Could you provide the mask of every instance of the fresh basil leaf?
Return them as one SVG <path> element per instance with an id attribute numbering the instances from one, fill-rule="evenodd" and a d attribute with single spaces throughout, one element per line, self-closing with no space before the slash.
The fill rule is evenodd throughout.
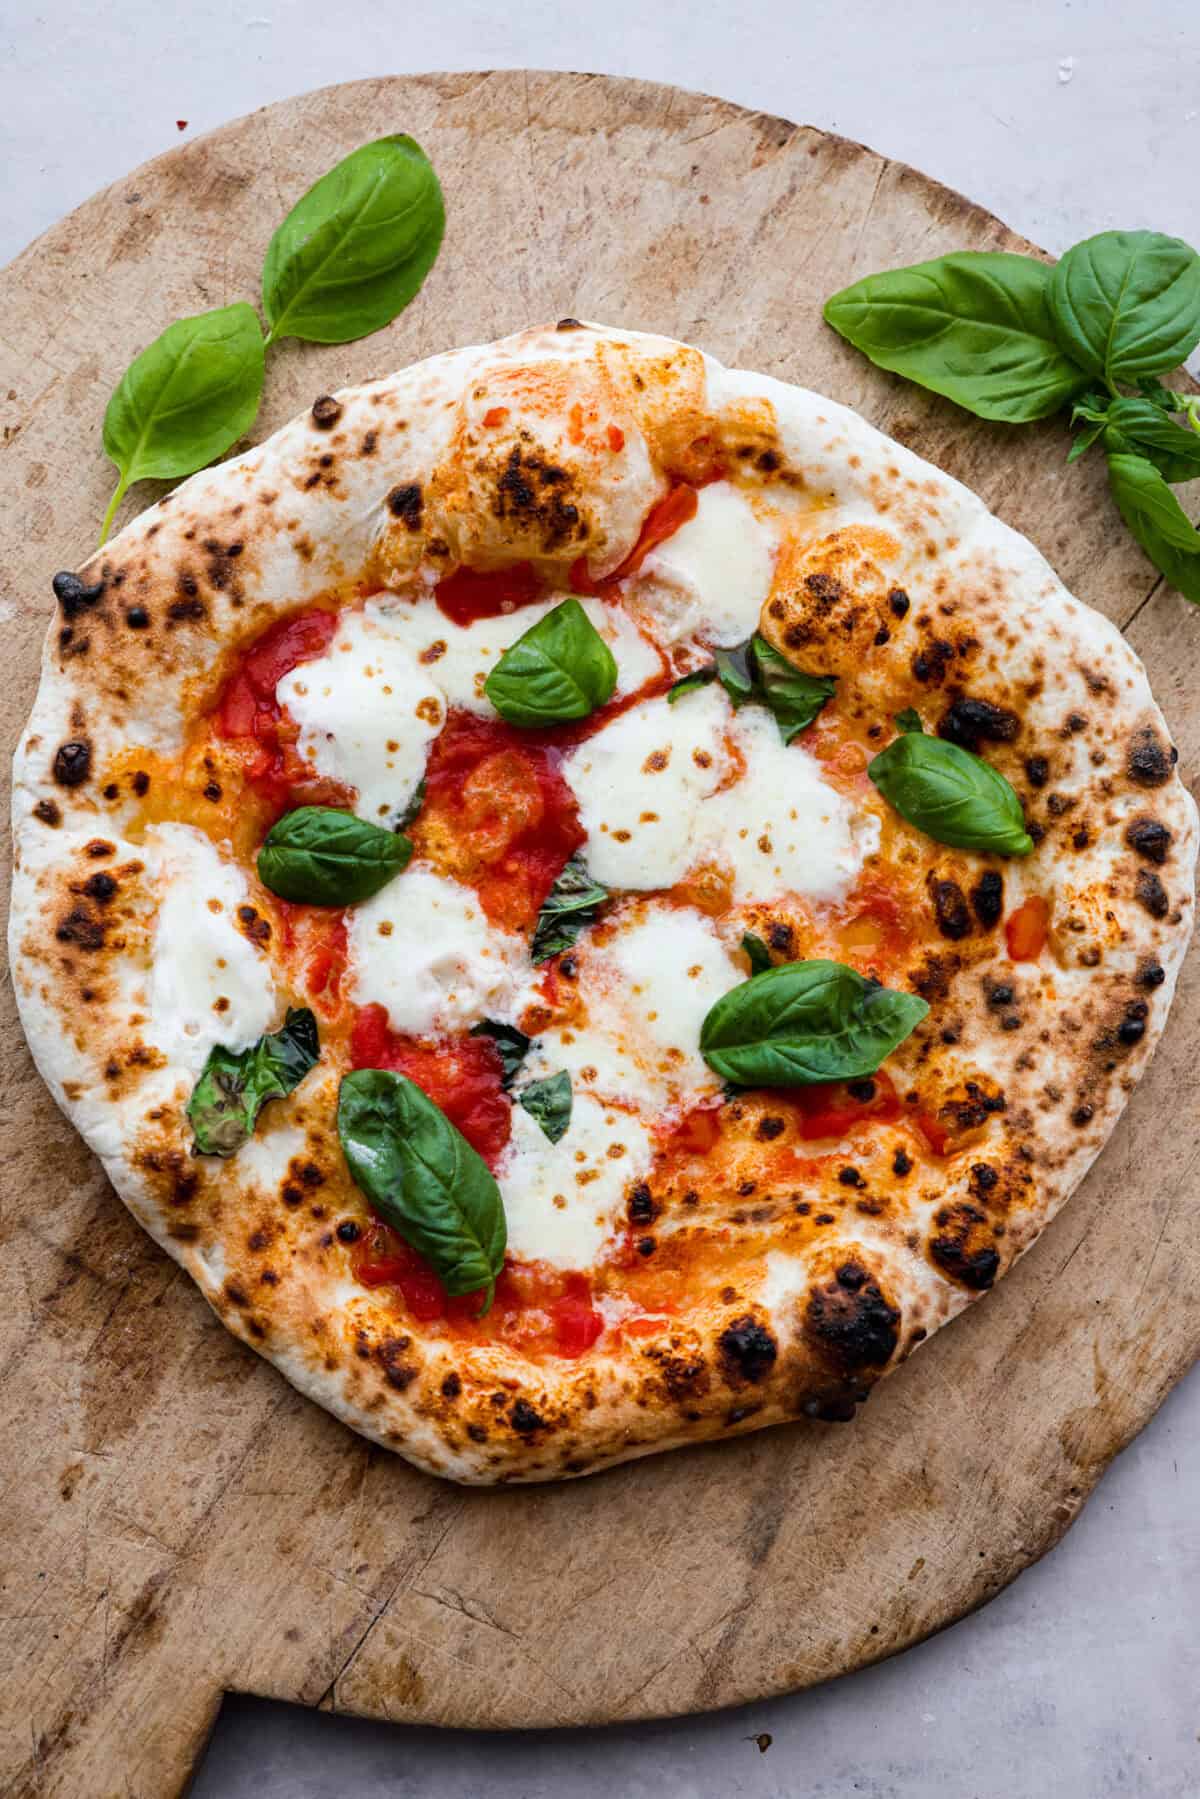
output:
<path id="1" fill-rule="evenodd" d="M 406 805 L 398 817 L 394 827 L 395 832 L 404 832 L 416 819 L 420 813 L 425 801 L 427 785 L 426 779 L 422 777 Z"/>
<path id="2" fill-rule="evenodd" d="M 567 862 L 542 906 L 533 933 L 530 949 L 532 961 L 537 965 L 570 948 L 582 930 L 595 922 L 599 909 L 609 898 L 608 890 L 591 879 L 581 858 L 576 855 Z"/>
<path id="3" fill-rule="evenodd" d="M 714 654 L 714 666 L 716 675 L 735 709 L 751 701 L 755 693 L 755 672 L 752 660 L 752 639 L 740 645 L 716 650 Z"/>
<path id="4" fill-rule="evenodd" d="M 752 641 L 752 654 L 757 676 L 756 695 L 774 715 L 784 744 L 790 744 L 796 736 L 810 725 L 827 702 L 836 693 L 836 683 L 832 678 L 812 675 L 797 669 L 762 636 L 756 634 Z"/>
<path id="5" fill-rule="evenodd" d="M 1020 800 L 1008 780 L 982 758 L 939 737 L 911 732 L 902 734 L 868 764 L 867 773 L 887 801 L 911 824 L 938 842 L 954 847 L 1011 856 L 1027 856 L 1035 847 L 1025 828 Z"/>
<path id="6" fill-rule="evenodd" d="M 813 960 L 782 964 L 757 974 L 716 1001 L 702 1024 L 699 1047 L 706 1062 L 719 1076 L 739 1086 L 793 1086 L 873 1075 L 887 1055 L 908 1037 L 930 1010 L 926 1002 L 911 994 L 889 990 L 835 961 Z"/>
<path id="7" fill-rule="evenodd" d="M 1187 600 L 1200 604 L 1200 534 L 1189 520 L 1161 474 L 1145 457 L 1118 453 L 1107 458 L 1111 491 L 1125 524 L 1155 566 Z"/>
<path id="8" fill-rule="evenodd" d="M 450 1296 L 486 1290 L 481 1314 L 490 1308 L 495 1280 L 503 1265 L 506 1243 L 506 1221 L 499 1187 L 484 1161 L 443 1113 L 412 1080 L 389 1070 L 361 1069 L 343 1076 L 339 1091 L 337 1121 L 340 1140 L 351 1175 L 377 1213 L 430 1263 Z"/>
<path id="9" fill-rule="evenodd" d="M 902 733 L 912 733 L 923 734 L 924 728 L 919 713 L 912 707 L 905 709 L 894 715 L 894 722 L 898 731 Z"/>
<path id="10" fill-rule="evenodd" d="M 1162 382 L 1152 377 L 1139 377 L 1136 384 L 1142 397 L 1147 398 L 1162 411 L 1169 414 L 1182 410 L 1187 396 L 1165 386 Z"/>
<path id="11" fill-rule="evenodd" d="M 1182 240 L 1147 231 L 1111 231 L 1092 236 L 1068 250 L 1052 272 L 1048 297 L 1057 340 L 1077 365 L 1109 384 L 1162 373 L 1182 363 L 1200 341 L 1200 255 Z"/>
<path id="12" fill-rule="evenodd" d="M 486 1036 L 492 1039 L 500 1057 L 502 1072 L 501 1086 L 508 1091 L 529 1050 L 531 1039 L 514 1026 L 485 1018 L 470 1029 L 470 1036 Z"/>
<path id="13" fill-rule="evenodd" d="M 445 218 L 442 192 L 431 164 L 411 136 L 388 136 L 360 147 L 314 183 L 274 233 L 264 263 L 262 291 L 270 342 L 287 337 L 322 343 L 343 343 L 378 330 L 398 315 L 416 295 L 435 261 L 443 237 Z"/>
<path id="14" fill-rule="evenodd" d="M 1140 455 L 1152 463 L 1168 483 L 1186 482 L 1200 477 L 1200 433 L 1175 423 L 1151 400 L 1143 396 L 1123 396 L 1114 401 L 1106 414 L 1105 449 L 1116 454 L 1131 453 Z"/>
<path id="15" fill-rule="evenodd" d="M 254 1046 L 235 1052 L 217 1045 L 212 1049 L 186 1108 L 194 1135 L 194 1154 L 229 1157 L 251 1136 L 260 1109 L 269 1099 L 288 1095 L 319 1060 L 319 1042 L 316 1021 L 311 1009 L 289 1009 L 280 1031 L 262 1036 Z"/>
<path id="16" fill-rule="evenodd" d="M 668 691 L 667 695 L 668 703 L 673 705 L 686 694 L 709 684 L 716 678 L 717 670 L 715 664 L 692 672 L 676 681 Z"/>
<path id="17" fill-rule="evenodd" d="M 297 903 L 343 907 L 366 899 L 378 891 L 406 866 L 413 851 L 409 838 L 369 823 L 342 809 L 315 806 L 298 808 L 284 815 L 270 830 L 257 857 L 257 873 L 264 886 L 282 898 Z"/>
<path id="18" fill-rule="evenodd" d="M 752 973 L 759 973 L 771 968 L 773 964 L 768 946 L 760 937 L 753 933 L 747 933 L 743 935 L 741 946 L 750 961 Z"/>
<path id="19" fill-rule="evenodd" d="M 961 252 L 912 266 L 871 275 L 836 294 L 825 304 L 824 319 L 876 364 L 940 394 L 981 417 L 1019 424 L 1050 415 L 1089 384 L 1087 376 L 1058 344 L 1048 303 L 1050 269 L 1032 258 L 1005 252 Z"/>
<path id="20" fill-rule="evenodd" d="M 121 475 L 104 518 L 100 538 L 103 544 L 123 495 L 131 484 L 146 478 L 177 479 L 195 472 L 225 452 L 251 426 L 258 410 L 264 373 L 264 342 L 256 313 L 248 304 L 241 302 L 175 321 L 131 363 L 108 402 L 103 425 L 103 448 Z"/>
<path id="21" fill-rule="evenodd" d="M 567 1131 L 571 1118 L 573 1098 L 570 1073 L 564 1070 L 552 1076 L 529 1084 L 518 1090 L 515 1096 L 518 1102 L 535 1120 L 550 1143 L 557 1143 Z"/>
<path id="22" fill-rule="evenodd" d="M 1067 458 L 1068 464 L 1072 464 L 1081 458 L 1105 431 L 1105 421 L 1102 419 L 1089 423 L 1073 442 Z"/>
<path id="23" fill-rule="evenodd" d="M 613 695 L 618 673 L 612 653 L 578 600 L 570 597 L 544 616 L 505 651 L 485 681 L 485 694 L 497 712 L 510 724 L 531 728 L 587 717 Z"/>

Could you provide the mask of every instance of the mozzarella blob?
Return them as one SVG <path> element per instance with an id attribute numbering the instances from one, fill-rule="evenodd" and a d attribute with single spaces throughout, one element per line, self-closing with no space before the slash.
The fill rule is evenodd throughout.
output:
<path id="1" fill-rule="evenodd" d="M 649 1131 L 637 1117 L 580 1091 L 574 1094 L 570 1126 L 560 1142 L 552 1145 L 532 1116 L 517 1104 L 512 1111 L 512 1135 L 496 1174 L 506 1213 L 509 1252 L 518 1258 L 547 1261 L 562 1268 L 589 1267 L 623 1220 L 625 1195 L 630 1184 L 646 1175 L 653 1153 Z"/>
<path id="2" fill-rule="evenodd" d="M 777 534 L 758 517 L 745 493 L 728 481 L 719 481 L 699 490 L 695 515 L 645 557 L 636 589 L 636 604 L 654 620 L 656 633 L 671 643 L 695 636 L 720 647 L 746 641 L 758 627 L 761 610 L 773 582 Z"/>

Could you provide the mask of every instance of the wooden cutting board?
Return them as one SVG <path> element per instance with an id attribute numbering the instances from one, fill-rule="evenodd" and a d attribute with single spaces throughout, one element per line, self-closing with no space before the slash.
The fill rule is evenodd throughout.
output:
<path id="1" fill-rule="evenodd" d="M 1087 1186 L 1009 1279 L 880 1389 L 854 1427 L 801 1425 L 648 1461 L 557 1489 L 483 1492 L 442 1485 L 348 1433 L 221 1330 L 185 1276 L 141 1234 L 36 1079 L 4 989 L 0 1444 L 4 1483 L 0 1784 L 8 1794 L 163 1797 L 184 1783 L 226 1688 L 385 1718 L 475 1726 L 558 1725 L 645 1717 L 727 1705 L 820 1681 L 901 1649 L 976 1607 L 1059 1540 L 1112 1456 L 1142 1427 L 1200 1349 L 1200 1239 L 1193 1177 L 1200 1151 L 1195 1085 L 1197 961 L 1192 958 L 1159 1056 Z M 271 107 L 159 158 L 82 206 L 0 274 L 0 618 L 5 624 L 4 739 L 14 741 L 33 697 L 53 573 L 89 552 L 112 480 L 98 443 L 105 399 L 129 358 L 175 316 L 252 295 L 272 228 L 313 178 L 368 136 L 408 130 L 429 150 L 447 192 L 451 222 L 440 261 L 416 304 L 390 329 L 359 345 L 273 350 L 259 432 L 265 435 L 320 393 L 445 348 L 571 314 L 680 336 L 735 362 L 830 392 L 967 483 L 1047 554 L 1071 588 L 1121 624 L 1147 664 L 1189 770 L 1200 766 L 1200 616 L 1157 579 L 1118 525 L 1097 466 L 1064 474 L 1064 431 L 989 427 L 872 370 L 819 322 L 822 298 L 865 271 L 965 247 L 1029 248 L 993 218 L 920 174 L 836 137 L 666 87 L 592 77 L 519 72 L 388 79 L 333 88 Z"/>

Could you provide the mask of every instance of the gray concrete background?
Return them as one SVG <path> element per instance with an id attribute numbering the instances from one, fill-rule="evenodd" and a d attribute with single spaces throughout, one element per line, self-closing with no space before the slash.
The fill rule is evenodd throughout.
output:
<path id="1" fill-rule="evenodd" d="M 6 258 L 93 190 L 184 138 L 261 104 L 317 85 L 389 71 L 522 65 L 598 70 L 675 82 L 842 132 L 924 168 L 1054 251 L 1104 226 L 1150 225 L 1200 241 L 1200 20 L 1193 0 L 1036 0 L 956 0 L 763 0 L 753 9 L 705 0 L 605 0 L 595 9 L 547 0 L 337 0 L 45 1 L 34 10 L 9 1 L 0 14 L 0 258 Z M 229 1700 L 194 1788 L 194 1799 L 403 1799 L 434 1793 L 441 1799 L 588 1799 L 600 1795 L 682 1799 L 1193 1799 L 1200 1791 L 1200 1377 L 1192 1376 L 1112 1470 L 1063 1545 L 982 1612 L 901 1658 L 815 1692 L 706 1718 L 615 1730 L 511 1735 L 448 1733 L 331 1719 L 248 1699 Z"/>

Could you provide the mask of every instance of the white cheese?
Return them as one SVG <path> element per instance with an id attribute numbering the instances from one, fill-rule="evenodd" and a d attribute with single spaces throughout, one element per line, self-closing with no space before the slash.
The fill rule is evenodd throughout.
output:
<path id="1" fill-rule="evenodd" d="M 276 998 L 268 957 L 238 928 L 238 908 L 249 900 L 247 881 L 239 868 L 223 861 L 210 839 L 194 827 L 172 823 L 152 827 L 146 832 L 147 859 L 153 862 L 160 899 L 151 952 L 147 1041 L 164 1052 L 171 1063 L 199 1071 L 215 1043 L 236 1051 L 252 1045 L 275 1022 Z"/>
<path id="2" fill-rule="evenodd" d="M 404 644 L 450 706 L 464 708 L 481 715 L 496 716 L 484 694 L 484 683 L 504 651 L 566 597 L 559 594 L 494 617 L 461 626 L 442 613 L 432 598 L 409 601 L 394 598 L 384 615 L 391 633 Z M 581 600 L 586 615 L 608 644 L 618 666 L 617 694 L 624 695 L 636 691 L 661 672 L 662 662 L 655 648 L 617 601 Z"/>
<path id="3" fill-rule="evenodd" d="M 504 1016 L 510 1006 L 518 970 L 529 966 L 525 939 L 489 924 L 472 890 L 421 865 L 413 865 L 370 899 L 348 910 L 350 993 L 355 1004 L 384 1004 L 392 1030 L 414 1034 L 464 1029 L 484 1016 Z"/>
<path id="4" fill-rule="evenodd" d="M 758 517 L 746 495 L 737 486 L 723 480 L 700 489 L 696 514 L 645 558 L 637 585 L 638 607 L 655 621 L 655 635 L 668 642 L 698 636 L 719 646 L 745 642 L 758 627 L 760 612 L 772 584 L 778 534 Z"/>
<path id="5" fill-rule="evenodd" d="M 630 1113 L 598 1101 L 586 1093 L 575 1092 L 569 1129 L 557 1144 L 551 1144 L 534 1119 L 517 1104 L 512 1113 L 512 1134 L 496 1174 L 506 1213 L 509 1252 L 520 1259 L 543 1260 L 563 1268 L 586 1268 L 593 1264 L 604 1243 L 618 1227 L 624 1213 L 624 1197 L 630 1183 L 643 1177 L 652 1162 L 652 1144 L 646 1127 Z"/>
<path id="6" fill-rule="evenodd" d="M 299 751 L 323 777 L 357 789 L 356 814 L 372 822 L 386 822 L 400 815 L 422 779 L 430 743 L 445 723 L 445 707 L 441 695 L 386 612 L 371 602 L 360 612 L 345 612 L 324 656 L 297 666 L 277 683 L 276 698 L 300 727 Z"/>

